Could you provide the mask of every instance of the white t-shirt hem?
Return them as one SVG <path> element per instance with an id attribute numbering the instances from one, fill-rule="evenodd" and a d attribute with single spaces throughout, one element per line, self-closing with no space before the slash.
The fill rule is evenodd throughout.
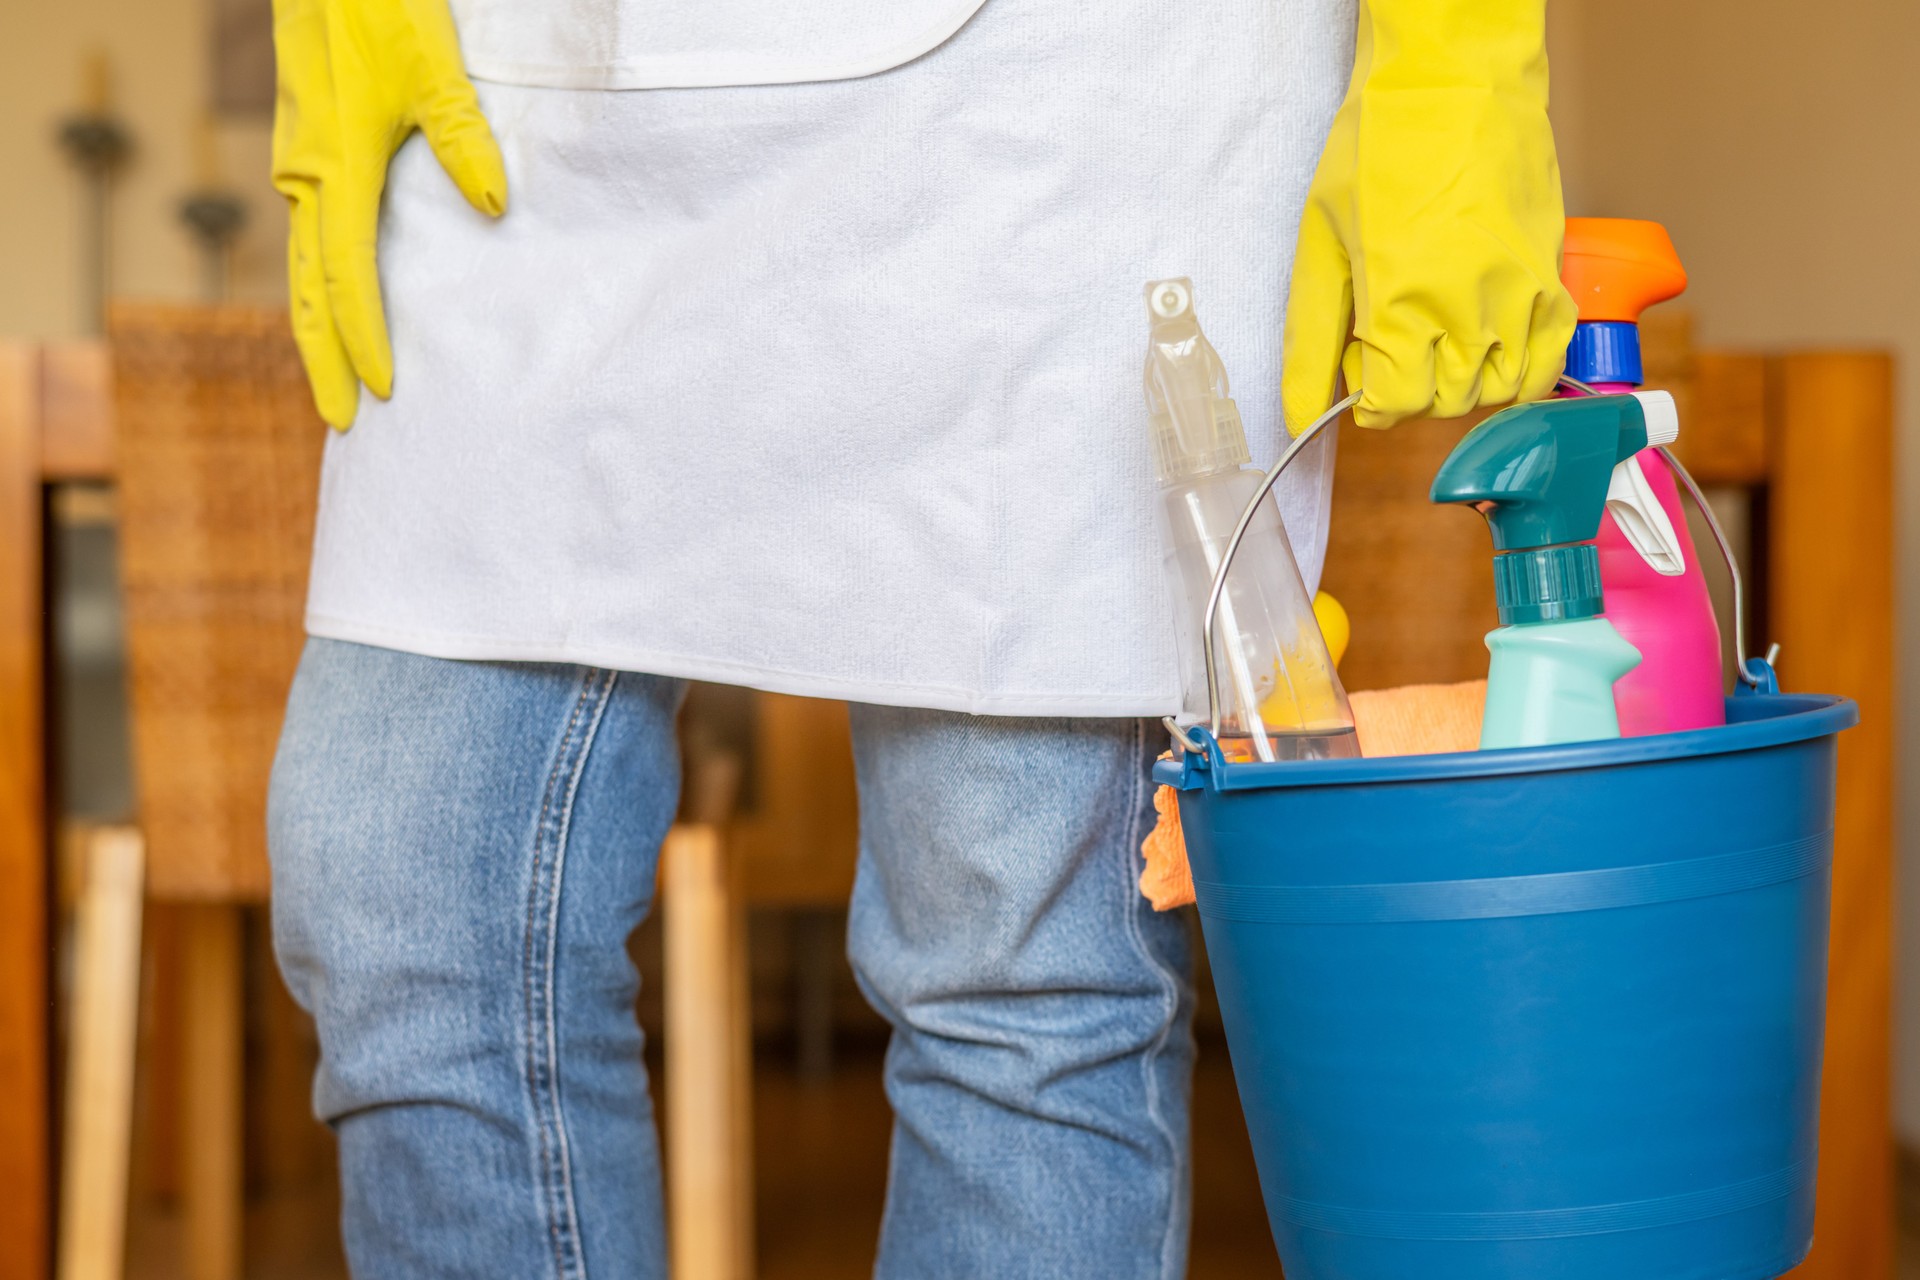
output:
<path id="1" fill-rule="evenodd" d="M 1177 697 L 1066 694 L 989 691 L 952 686 L 843 679 L 720 660 L 623 647 L 406 630 L 309 611 L 305 626 L 311 636 L 453 660 L 563 663 L 745 687 L 772 693 L 888 706 L 921 708 L 987 716 L 1025 717 L 1156 718 L 1179 711 Z"/>

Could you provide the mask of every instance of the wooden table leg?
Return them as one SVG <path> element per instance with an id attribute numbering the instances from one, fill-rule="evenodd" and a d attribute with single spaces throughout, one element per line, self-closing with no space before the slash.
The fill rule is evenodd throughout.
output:
<path id="1" fill-rule="evenodd" d="M 1894 651 L 1893 365 L 1884 354 L 1836 352 L 1787 356 L 1771 361 L 1769 595 L 1783 686 L 1846 695 L 1860 703 L 1861 724 L 1839 737 L 1828 1005 L 1815 1248 L 1795 1280 L 1891 1280 L 1895 1258 L 1891 1077 L 1893 923 L 1895 674 Z"/>
<path id="2" fill-rule="evenodd" d="M 38 360 L 32 346 L 0 343 L 0 1243 L 0 1280 L 44 1280 L 51 1263 L 49 1019 L 47 838 L 44 760 L 42 499 L 38 415 Z"/>
<path id="3" fill-rule="evenodd" d="M 181 1156 L 186 1223 L 187 1274 L 190 1280 L 239 1280 L 242 1264 L 243 1199 L 242 1162 L 242 1117 L 243 1113 L 241 909 L 234 905 L 202 904 L 183 911 L 183 1087 L 185 1118 Z"/>
<path id="4" fill-rule="evenodd" d="M 743 1280 L 755 1275 L 754 1169 L 752 1107 L 752 1023 L 751 976 L 743 875 L 728 849 L 729 908 L 726 914 L 728 979 L 730 993 L 728 1030 L 731 1067 L 731 1093 L 728 1114 L 729 1137 L 733 1148 L 733 1179 L 728 1193 L 729 1221 L 732 1228 L 735 1276 Z"/>

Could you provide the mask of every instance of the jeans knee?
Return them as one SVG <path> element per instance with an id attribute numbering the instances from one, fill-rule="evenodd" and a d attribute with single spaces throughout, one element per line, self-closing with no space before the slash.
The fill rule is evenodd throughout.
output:
<path id="1" fill-rule="evenodd" d="M 270 807 L 269 838 L 274 884 L 271 906 L 274 949 L 281 973 L 296 1002 L 314 1017 L 321 1046 L 321 1085 L 315 1100 L 323 1119 L 333 1120 L 353 1108 L 345 1093 L 369 1104 L 398 1090 L 373 1078 L 378 1058 L 362 1052 L 384 1011 L 403 1001 L 407 985 L 400 949 L 382 938 L 391 934 L 382 910 L 377 868 L 358 866 L 350 823 L 321 811 L 302 812 L 288 804 L 278 779 Z M 357 1076 L 355 1088 L 343 1091 L 339 1085 Z"/>
<path id="2" fill-rule="evenodd" d="M 274 950 L 282 975 L 297 1003 L 314 1014 L 330 978 L 344 978 L 352 966 L 338 948 L 347 941 L 357 908 L 352 888 L 357 876 L 340 876 L 354 844 L 332 807 L 315 799 L 314 762 L 293 759 L 284 743 L 274 765 L 267 810 L 267 833 L 272 882 L 270 904 Z"/>
<path id="3" fill-rule="evenodd" d="M 950 950 L 923 952 L 906 947 L 871 916 L 855 910 L 849 933 L 849 957 L 864 995 L 895 1029 L 897 1057 L 905 1069 L 926 1078 L 947 1079 L 1019 1110 L 1050 1110 L 1043 1097 L 1077 1094 L 1115 1071 L 1137 1074 L 1143 1061 L 1178 1071 L 1191 1059 L 1192 993 L 1184 923 L 1166 918 L 1146 922 L 1145 936 L 1125 936 L 1134 921 L 1114 921 L 1122 935 L 1106 946 L 1071 956 L 1049 952 L 986 955 Z"/>
<path id="4" fill-rule="evenodd" d="M 512 1045 L 489 1045 L 486 1031 L 512 1025 L 515 967 L 502 962 L 518 954 L 514 919 L 474 893 L 474 879 L 448 878 L 445 867 L 427 865 L 425 832 L 407 838 L 414 819 L 396 822 L 399 799 L 353 788 L 331 761 L 282 751 L 270 790 L 268 834 L 273 883 L 271 905 L 275 954 L 293 998 L 314 1017 L 322 1050 L 315 1107 L 330 1122 L 363 1107 L 433 1097 L 464 1088 L 447 1074 L 448 1064 L 513 1054 Z"/>

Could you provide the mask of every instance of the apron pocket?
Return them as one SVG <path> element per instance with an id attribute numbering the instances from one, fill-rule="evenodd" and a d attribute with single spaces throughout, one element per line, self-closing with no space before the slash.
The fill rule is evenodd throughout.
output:
<path id="1" fill-rule="evenodd" d="M 936 48 L 963 27 L 986 0 L 654 0 L 451 0 L 469 73 L 477 79 L 527 86 L 584 89 L 627 89 L 744 86 L 853 79 L 895 68 Z"/>

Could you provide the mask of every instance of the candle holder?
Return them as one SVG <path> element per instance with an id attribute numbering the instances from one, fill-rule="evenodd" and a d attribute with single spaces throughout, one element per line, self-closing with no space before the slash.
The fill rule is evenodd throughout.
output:
<path id="1" fill-rule="evenodd" d="M 59 132 L 60 143 L 71 157 L 84 172 L 111 172 L 131 150 L 131 134 L 116 118 L 106 114 L 82 113 L 68 118 L 62 122 Z"/>
<path id="2" fill-rule="evenodd" d="M 86 111 L 63 120 L 58 131 L 58 141 L 80 172 L 86 189 L 88 232 L 83 254 L 83 274 L 93 333 L 102 333 L 110 278 L 110 210 L 112 177 L 132 150 L 132 135 L 118 119 L 103 111 Z"/>
<path id="3" fill-rule="evenodd" d="M 238 196 L 229 191 L 209 189 L 190 193 L 179 205 L 179 216 L 198 242 L 203 255 L 203 289 L 208 302 L 221 302 L 227 299 L 231 246 L 247 222 L 247 207 Z"/>

